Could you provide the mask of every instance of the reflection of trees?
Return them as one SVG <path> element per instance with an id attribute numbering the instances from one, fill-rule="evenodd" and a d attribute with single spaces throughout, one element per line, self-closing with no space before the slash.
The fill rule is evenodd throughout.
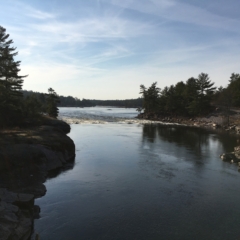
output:
<path id="1" fill-rule="evenodd" d="M 209 132 L 203 129 L 186 127 L 181 126 L 165 125 L 143 125 L 143 143 L 147 142 L 151 143 L 150 152 L 151 153 L 159 152 L 159 147 L 160 148 L 164 148 L 160 152 L 161 153 L 174 156 L 176 158 L 183 159 L 188 162 L 192 162 L 198 171 L 204 166 L 204 164 L 208 158 L 207 158 L 205 154 L 207 149 L 208 153 L 210 144 L 209 145 L 210 136 Z M 171 163 L 168 163 L 163 169 L 159 162 L 154 160 L 146 162 L 148 166 L 150 164 L 154 166 L 154 168 L 159 169 L 159 173 L 161 176 L 164 175 L 161 171 L 166 171 L 172 173 L 173 170 L 168 170 L 166 166 L 170 167 Z M 171 168 L 175 166 L 171 166 Z"/>
<path id="2" fill-rule="evenodd" d="M 143 137 L 144 141 L 145 139 L 150 142 L 154 142 L 157 136 L 158 138 L 162 140 L 170 143 L 174 143 L 178 145 L 179 146 L 184 146 L 188 148 L 192 149 L 198 152 L 200 151 L 202 146 L 207 146 L 209 142 L 209 134 L 206 130 L 202 129 L 191 128 L 180 126 L 158 125 L 144 125 L 143 128 Z"/>
<path id="3" fill-rule="evenodd" d="M 184 161 L 191 164 L 194 168 L 197 174 L 201 175 L 205 168 L 205 164 L 211 159 L 216 157 L 223 152 L 228 152 L 233 151 L 233 147 L 236 146 L 236 142 L 237 136 L 236 136 L 221 132 L 199 128 L 188 127 L 168 125 L 151 125 L 143 125 L 141 154 L 143 156 L 139 162 L 142 169 L 154 176 L 161 178 L 170 180 L 175 176 L 178 171 L 178 167 L 182 165 L 175 164 L 184 160 Z"/>
<path id="4" fill-rule="evenodd" d="M 209 134 L 202 129 L 189 128 L 185 127 L 174 126 L 159 126 L 157 129 L 159 138 L 163 140 L 168 142 L 177 144 L 177 146 L 183 146 L 194 151 L 197 155 L 201 155 L 202 149 L 204 147 L 208 146 L 209 142 Z"/>
<path id="5" fill-rule="evenodd" d="M 143 127 L 143 140 L 145 140 L 145 139 L 150 142 L 153 143 L 155 141 L 157 134 L 157 127 L 156 125 L 144 124 Z"/>
<path id="6" fill-rule="evenodd" d="M 157 138 L 166 142 L 173 143 L 180 147 L 184 147 L 189 150 L 194 152 L 199 158 L 202 154 L 203 150 L 210 147 L 209 140 L 214 141 L 214 140 L 220 142 L 225 152 L 233 151 L 233 146 L 235 146 L 237 142 L 236 143 L 237 138 L 236 136 L 221 132 L 217 133 L 212 130 L 210 130 L 199 128 L 188 127 L 168 125 L 151 125 L 143 125 L 143 142 L 147 141 L 152 143 L 156 141 Z M 212 135 L 212 133 L 216 133 L 217 134 Z"/>
<path id="7" fill-rule="evenodd" d="M 213 139 L 216 141 L 221 142 L 223 148 L 223 152 L 231 152 L 233 151 L 235 146 L 239 145 L 239 143 L 237 143 L 237 139 L 239 139 L 239 136 L 227 133 L 228 132 L 223 132 L 219 134 L 216 134 Z"/>

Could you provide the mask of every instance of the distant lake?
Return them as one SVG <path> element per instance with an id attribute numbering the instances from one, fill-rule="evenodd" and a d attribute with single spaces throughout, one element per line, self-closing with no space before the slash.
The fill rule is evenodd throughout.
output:
<path id="1" fill-rule="evenodd" d="M 218 133 L 202 129 L 168 125 L 131 123 L 118 122 L 118 118 L 127 119 L 138 115 L 135 109 L 108 108 L 60 108 L 60 117 L 89 119 L 83 124 L 72 124 L 69 136 L 74 140 L 76 147 L 76 157 L 74 169 L 61 173 L 58 177 L 50 179 L 46 182 L 47 192 L 45 196 L 35 201 L 41 207 L 41 218 L 35 221 L 35 229 L 43 240 L 64 240 L 68 239 L 85 240 L 157 240 L 161 239 L 178 240 L 201 240 L 206 239 L 215 240 L 240 239 L 240 229 L 238 220 L 240 215 L 240 175 L 236 165 L 224 162 L 218 156 L 224 152 L 232 151 L 237 142 L 237 137 L 222 133 Z M 105 123 L 91 124 L 91 115 L 94 120 L 103 118 Z"/>

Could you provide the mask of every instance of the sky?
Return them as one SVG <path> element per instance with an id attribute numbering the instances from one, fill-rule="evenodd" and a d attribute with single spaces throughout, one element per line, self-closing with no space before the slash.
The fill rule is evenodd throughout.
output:
<path id="1" fill-rule="evenodd" d="M 0 0 L 0 25 L 5 28 L 14 42 L 13 46 L 17 47 L 18 55 L 16 59 L 21 61 L 21 74 L 28 74 L 24 81 L 23 89 L 41 92 L 46 92 L 51 86 L 59 95 L 90 99 L 125 99 L 138 98 L 141 84 L 149 87 L 153 82 L 157 82 L 160 89 L 197 76 L 203 72 L 209 74 L 210 79 L 218 87 L 227 85 L 232 72 L 239 73 L 240 53 L 240 0 L 104 0 Z"/>

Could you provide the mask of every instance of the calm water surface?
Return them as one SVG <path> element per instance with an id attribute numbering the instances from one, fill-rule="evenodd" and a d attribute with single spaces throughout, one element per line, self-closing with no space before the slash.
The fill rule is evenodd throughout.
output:
<path id="1" fill-rule="evenodd" d="M 110 240 L 117 239 L 121 240 L 194 239 L 240 239 L 239 217 L 240 213 L 240 176 L 236 165 L 223 162 L 218 158 L 220 154 L 227 151 L 231 151 L 236 144 L 236 137 L 192 128 L 158 125 L 122 124 L 115 122 L 105 124 L 87 124 L 71 125 L 72 129 L 69 135 L 74 141 L 76 146 L 76 158 L 74 168 L 61 174 L 57 178 L 50 179 L 46 182 L 47 194 L 35 202 L 41 207 L 41 218 L 35 221 L 35 228 L 43 240 L 52 239 Z M 117 118 L 119 109 L 112 109 L 112 113 Z M 68 109 L 61 109 L 61 114 L 67 111 L 72 112 Z M 74 117 L 82 117 L 80 113 Z M 100 113 L 99 118 L 104 115 Z"/>

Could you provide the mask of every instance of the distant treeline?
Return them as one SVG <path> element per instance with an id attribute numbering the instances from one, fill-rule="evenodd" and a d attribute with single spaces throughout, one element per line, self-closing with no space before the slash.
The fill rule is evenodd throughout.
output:
<path id="1" fill-rule="evenodd" d="M 60 107 L 92 107 L 96 105 L 89 100 L 85 99 L 83 99 L 81 100 L 77 98 L 75 98 L 71 96 L 66 96 L 68 97 L 63 96 L 59 96 L 60 102 L 58 105 Z"/>
<path id="2" fill-rule="evenodd" d="M 214 108 L 219 107 L 228 115 L 231 107 L 240 107 L 240 74 L 232 73 L 228 82 L 228 86 L 224 88 L 222 87 L 217 88 L 213 85 L 216 84 L 210 80 L 209 76 L 205 73 L 200 73 L 197 78 L 191 77 L 185 82 L 181 81 L 175 84 L 165 88 L 161 89 L 157 87 L 157 82 L 154 82 L 148 89 L 143 85 L 140 86 L 140 92 L 143 98 L 143 103 L 142 108 L 139 108 L 139 111 L 144 111 L 144 113 L 156 113 L 160 115 L 185 116 L 198 116 L 205 115 L 212 111 Z"/>
<path id="3" fill-rule="evenodd" d="M 83 99 L 81 100 L 77 98 L 75 98 L 71 96 L 58 96 L 59 100 L 58 104 L 56 105 L 59 107 L 84 107 L 103 106 L 112 106 L 128 108 L 137 108 L 141 106 L 142 106 L 142 99 L 140 98 L 136 99 L 120 100 L 93 100 Z M 43 93 L 36 92 L 24 90 L 22 90 L 22 92 L 25 98 L 26 98 L 33 95 L 39 100 L 37 101 L 41 102 L 43 106 L 47 100 L 45 99 L 47 95 Z"/>
<path id="4" fill-rule="evenodd" d="M 59 102 L 58 100 L 57 106 L 60 107 L 91 107 L 96 105 L 90 101 L 91 100 L 83 99 L 81 100 L 77 98 L 75 98 L 71 96 L 63 97 L 65 96 L 58 96 Z M 38 92 L 23 90 L 22 89 L 23 96 L 26 98 L 33 95 L 42 103 L 40 104 L 44 105 L 46 101 L 45 97 L 46 99 L 47 94 Z"/>
<path id="5" fill-rule="evenodd" d="M 139 98 L 137 99 L 118 100 L 90 100 L 92 103 L 98 106 L 113 106 L 127 108 L 137 108 L 141 106 L 142 106 L 142 102 L 143 102 L 142 98 Z"/>

